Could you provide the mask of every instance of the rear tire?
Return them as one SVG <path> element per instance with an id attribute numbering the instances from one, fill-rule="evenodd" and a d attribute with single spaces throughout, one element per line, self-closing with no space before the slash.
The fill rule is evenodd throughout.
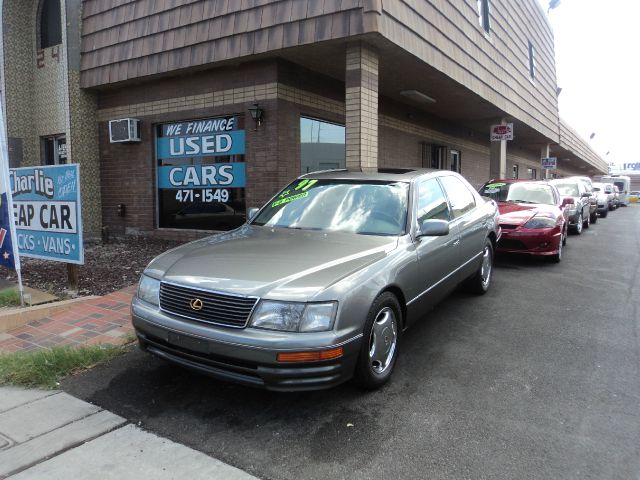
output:
<path id="1" fill-rule="evenodd" d="M 606 218 L 609 212 L 608 208 L 607 210 L 606 208 L 604 211 L 599 214 L 602 218 Z"/>
<path id="2" fill-rule="evenodd" d="M 593 212 L 595 213 L 591 214 L 591 222 L 592 224 L 596 224 L 598 220 L 598 217 L 597 212 Z"/>
<path id="3" fill-rule="evenodd" d="M 568 234 L 568 227 L 565 227 L 563 232 L 562 245 L 562 246 L 566 246 L 567 242 Z"/>
<path id="4" fill-rule="evenodd" d="M 583 222 L 582 211 L 576 223 L 575 228 L 574 230 L 577 235 L 579 235 L 582 233 L 583 227 Z"/>
<path id="5" fill-rule="evenodd" d="M 590 228 L 591 219 L 590 214 L 587 214 L 586 219 L 584 219 L 583 226 L 586 229 Z"/>
<path id="6" fill-rule="evenodd" d="M 400 305 L 395 295 L 390 292 L 382 292 L 373 302 L 368 314 L 363 333 L 363 339 L 354 375 L 354 382 L 362 388 L 375 389 L 382 387 L 390 378 L 397 358 L 402 326 L 402 315 Z"/>

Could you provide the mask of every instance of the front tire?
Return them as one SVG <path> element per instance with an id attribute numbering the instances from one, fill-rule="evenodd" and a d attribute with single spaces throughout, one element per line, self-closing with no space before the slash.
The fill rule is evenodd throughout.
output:
<path id="1" fill-rule="evenodd" d="M 491 284 L 493 268 L 494 254 L 493 244 L 490 239 L 487 239 L 483 251 L 482 258 L 482 262 L 477 272 L 467 280 L 467 286 L 468 290 L 475 294 L 482 295 L 486 293 L 489 289 Z"/>
<path id="2" fill-rule="evenodd" d="M 368 389 L 376 389 L 381 387 L 390 379 L 397 357 L 402 325 L 402 317 L 401 308 L 396 296 L 389 292 L 382 292 L 374 301 L 369 311 L 363 333 L 363 340 L 354 376 L 354 382 L 361 387 Z"/>
<path id="3" fill-rule="evenodd" d="M 566 242 L 564 240 L 560 240 L 558 248 L 558 252 L 550 257 L 552 263 L 560 263 L 562 259 L 562 254 L 563 246 L 564 246 Z"/>
<path id="4" fill-rule="evenodd" d="M 594 211 L 594 212 L 591 216 L 590 221 L 591 219 L 591 224 L 596 224 L 598 220 L 598 216 L 596 211 Z"/>

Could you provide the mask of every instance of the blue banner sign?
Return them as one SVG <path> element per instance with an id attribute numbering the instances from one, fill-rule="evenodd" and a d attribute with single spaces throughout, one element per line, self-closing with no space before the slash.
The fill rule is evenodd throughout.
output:
<path id="1" fill-rule="evenodd" d="M 245 153 L 245 134 L 244 130 L 237 130 L 224 133 L 216 133 L 200 135 L 169 137 L 161 137 L 157 139 L 157 157 L 160 159 L 170 159 L 190 157 L 220 156 L 225 155 L 241 155 Z"/>
<path id="2" fill-rule="evenodd" d="M 17 243 L 20 255 L 37 258 L 80 264 L 84 264 L 84 254 L 82 233 L 79 165 L 75 164 L 12 169 L 10 175 L 10 181 L 13 198 L 13 211 L 17 235 Z"/>
<path id="3" fill-rule="evenodd" d="M 158 187 L 162 189 L 216 188 L 242 188 L 246 187 L 245 163 L 219 163 L 215 164 L 205 164 L 170 166 L 158 166 Z"/>

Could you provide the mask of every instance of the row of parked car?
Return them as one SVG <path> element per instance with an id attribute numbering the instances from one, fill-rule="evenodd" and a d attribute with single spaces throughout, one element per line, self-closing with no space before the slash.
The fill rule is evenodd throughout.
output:
<path id="1" fill-rule="evenodd" d="M 561 262 L 563 248 L 566 244 L 569 232 L 579 235 L 602 217 L 606 217 L 609 212 L 629 203 L 628 185 L 622 193 L 618 186 L 612 182 L 593 182 L 589 177 L 577 176 L 559 179 L 534 181 L 509 179 L 488 181 L 480 188 L 480 194 L 494 199 L 498 204 L 502 235 L 497 247 L 498 251 L 545 256 L 556 262 Z"/>
<path id="2" fill-rule="evenodd" d="M 307 173 L 283 188 L 261 208 L 248 209 L 246 223 L 236 229 L 192 242 L 159 255 L 145 269 L 132 305 L 132 320 L 142 350 L 215 378 L 273 390 L 288 391 L 328 388 L 352 378 L 364 388 L 378 388 L 386 383 L 393 371 L 407 328 L 424 318 L 434 305 L 459 286 L 482 296 L 492 285 L 494 251 L 499 250 L 546 256 L 559 263 L 570 228 L 577 234 L 617 207 L 611 184 L 597 185 L 585 176 L 546 181 L 491 180 L 478 191 L 458 173 L 443 170 L 394 168 L 368 172 L 340 170 Z"/>

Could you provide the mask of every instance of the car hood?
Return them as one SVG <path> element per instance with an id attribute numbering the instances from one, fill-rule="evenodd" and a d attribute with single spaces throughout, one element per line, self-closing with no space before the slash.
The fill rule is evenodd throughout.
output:
<path id="1" fill-rule="evenodd" d="M 278 299 L 297 300 L 308 300 L 345 277 L 366 266 L 383 258 L 398 245 L 398 237 L 371 236 L 343 233 L 274 228 L 245 225 L 234 231 L 209 237 L 178 247 L 163 254 L 152 261 L 145 271 L 148 275 L 166 281 L 193 287 Z"/>
<path id="2" fill-rule="evenodd" d="M 533 204 L 506 202 L 498 202 L 499 216 L 499 223 L 515 225 L 520 225 L 524 224 L 533 217 L 536 213 L 551 213 L 556 216 L 558 208 L 552 205 L 540 204 Z"/>

